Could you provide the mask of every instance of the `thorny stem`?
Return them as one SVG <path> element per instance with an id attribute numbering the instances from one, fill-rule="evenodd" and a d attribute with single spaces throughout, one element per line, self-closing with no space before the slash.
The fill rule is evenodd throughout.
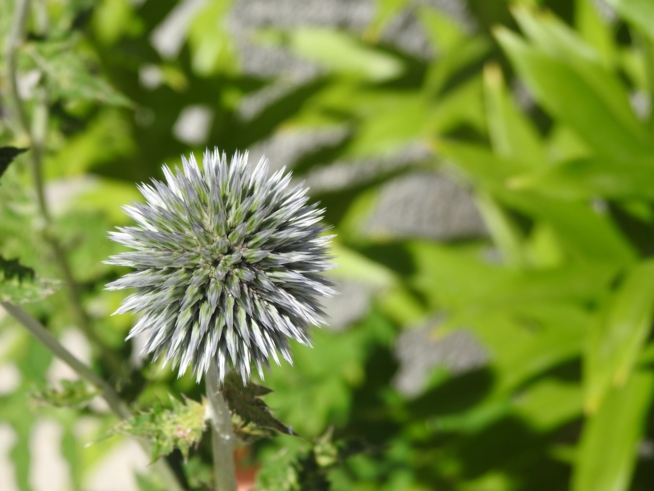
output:
<path id="1" fill-rule="evenodd" d="M 52 221 L 45 195 L 42 165 L 46 145 L 48 118 L 47 94 L 44 87 L 37 88 L 35 104 L 31 123 L 19 93 L 16 54 L 22 44 L 30 7 L 30 0 L 17 0 L 11 31 L 7 43 L 7 76 L 9 83 L 10 98 L 18 121 L 18 126 L 22 136 L 29 139 L 31 146 L 30 161 L 39 212 L 43 222 L 43 236 L 49 245 L 66 284 L 69 300 L 76 322 L 96 349 L 100 350 L 101 357 L 114 374 L 124 374 L 125 368 L 122 363 L 97 335 L 93 330 L 89 316 L 83 308 L 79 286 L 74 277 L 63 246 L 53 231 Z"/>
<path id="2" fill-rule="evenodd" d="M 237 491 L 234 458 L 234 445 L 235 437 L 231 424 L 231 413 L 220 391 L 218 379 L 218 371 L 214 361 L 212 362 L 206 375 L 205 381 L 211 427 L 213 463 L 215 491 Z"/>
<path id="3" fill-rule="evenodd" d="M 106 402 L 114 414 L 121 419 L 129 419 L 132 414 L 112 387 L 89 367 L 82 362 L 69 351 L 37 320 L 21 307 L 10 302 L 0 300 L 0 305 L 17 321 L 22 325 L 54 355 L 63 361 L 69 366 L 83 379 L 87 381 L 100 390 L 100 395 Z M 165 460 L 158 460 L 155 464 L 169 489 L 176 491 L 184 491 L 174 473 L 167 464 Z M 146 454 L 150 454 L 150 444 L 142 438 L 138 440 Z"/>

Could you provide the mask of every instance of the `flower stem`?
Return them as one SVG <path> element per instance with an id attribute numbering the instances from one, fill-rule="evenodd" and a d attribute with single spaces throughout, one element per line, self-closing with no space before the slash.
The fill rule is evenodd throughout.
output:
<path id="1" fill-rule="evenodd" d="M 22 325 L 54 355 L 66 363 L 83 379 L 87 381 L 101 391 L 99 395 L 104 399 L 114 414 L 120 419 L 129 419 L 132 414 L 112 387 L 89 367 L 82 362 L 69 351 L 37 320 L 21 307 L 10 302 L 0 300 L 0 305 L 17 321 Z M 175 491 L 184 491 L 177 477 L 164 459 L 160 459 L 154 464 L 170 490 Z M 148 442 L 142 439 L 138 439 L 144 451 L 149 455 L 151 450 Z"/>
<path id="2" fill-rule="evenodd" d="M 231 424 L 231 413 L 220 391 L 218 380 L 218 373 L 216 365 L 212 362 L 207 373 L 205 380 L 207 397 L 209 401 L 213 459 L 215 491 L 237 491 L 234 460 L 234 444 L 235 438 Z"/>

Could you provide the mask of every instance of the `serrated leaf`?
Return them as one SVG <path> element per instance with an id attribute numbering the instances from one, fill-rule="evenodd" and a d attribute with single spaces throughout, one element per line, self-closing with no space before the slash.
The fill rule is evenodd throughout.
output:
<path id="1" fill-rule="evenodd" d="M 6 301 L 16 303 L 26 303 L 41 300 L 55 291 L 59 283 L 58 281 L 41 279 L 36 276 L 34 270 L 28 267 L 21 265 L 17 259 L 8 260 L 0 255 L 0 301 Z"/>
<path id="2" fill-rule="evenodd" d="M 93 101 L 109 105 L 124 106 L 128 107 L 132 105 L 131 101 L 115 89 L 105 80 L 97 75 L 93 74 L 82 58 L 74 50 L 70 42 L 61 43 L 34 43 L 29 45 L 25 51 L 34 61 L 39 68 L 45 73 L 52 97 L 66 99 L 77 99 Z"/>
<path id="3" fill-rule="evenodd" d="M 30 394 L 33 402 L 37 405 L 43 405 L 61 408 L 61 407 L 76 408 L 82 407 L 85 405 L 98 394 L 97 390 L 89 387 L 84 381 L 78 380 L 62 380 L 59 387 L 47 387 L 35 390 Z"/>
<path id="4" fill-rule="evenodd" d="M 7 169 L 10 163 L 19 155 L 28 149 L 24 149 L 12 147 L 0 147 L 0 178 Z"/>
<path id="5" fill-rule="evenodd" d="M 180 450 L 186 459 L 192 446 L 197 444 L 201 439 L 205 426 L 206 401 L 198 402 L 187 398 L 183 403 L 171 397 L 171 406 L 167 407 L 160 403 L 156 404 L 148 411 L 137 414 L 127 420 L 123 420 L 113 427 L 109 434 L 126 434 L 145 438 L 152 443 L 152 451 L 151 455 L 152 461 L 170 453 L 176 448 Z"/>
<path id="6" fill-rule="evenodd" d="M 336 467 L 348 458 L 364 450 L 364 445 L 357 441 L 351 440 L 332 442 L 332 430 L 330 429 L 322 436 L 318 438 L 309 446 L 304 442 L 296 446 L 289 445 L 284 448 L 259 471 L 257 478 L 257 491 L 275 491 L 279 490 L 292 491 L 327 491 L 331 488 L 326 476 L 328 471 Z"/>
<path id="7" fill-rule="evenodd" d="M 292 430 L 273 417 L 270 410 L 261 397 L 272 392 L 272 390 L 260 385 L 249 382 L 244 387 L 239 376 L 234 372 L 230 372 L 225 379 L 221 392 L 232 414 L 232 421 L 236 435 L 244 441 L 252 441 L 264 437 L 272 436 L 277 432 L 284 434 L 293 435 Z"/>

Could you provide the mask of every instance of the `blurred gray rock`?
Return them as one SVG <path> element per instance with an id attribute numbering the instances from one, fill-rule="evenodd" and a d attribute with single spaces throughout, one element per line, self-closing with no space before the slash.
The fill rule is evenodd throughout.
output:
<path id="1" fill-rule="evenodd" d="M 433 319 L 424 326 L 404 331 L 398 338 L 395 348 L 395 353 L 400 365 L 392 384 L 398 391 L 407 396 L 412 397 L 419 395 L 425 388 L 431 373 L 436 367 L 441 367 L 456 375 L 484 366 L 488 360 L 488 354 L 471 333 L 463 330 L 452 333 L 444 337 L 439 336 L 438 329 L 439 319 Z"/>
<path id="2" fill-rule="evenodd" d="M 443 175 L 435 172 L 417 172 L 393 180 L 383 188 L 378 206 L 364 228 L 363 233 L 372 236 L 413 237 L 440 240 L 452 240 L 482 235 L 485 231 L 484 224 L 474 203 L 469 194 Z"/>

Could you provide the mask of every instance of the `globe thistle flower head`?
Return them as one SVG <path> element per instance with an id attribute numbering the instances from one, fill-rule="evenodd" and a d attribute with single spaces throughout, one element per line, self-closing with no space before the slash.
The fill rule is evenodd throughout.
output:
<path id="1" fill-rule="evenodd" d="M 115 313 L 135 312 L 142 315 L 129 334 L 128 339 L 144 332 L 148 335 L 144 350 L 158 358 L 162 354 L 178 368 L 180 377 L 191 365 L 198 382 L 214 360 L 222 382 L 230 364 L 247 381 L 253 363 L 262 377 L 271 357 L 279 365 L 278 352 L 291 364 L 290 338 L 309 346 L 309 326 L 324 324 L 317 297 L 333 295 L 332 284 L 321 274 L 332 267 L 328 253 L 330 237 L 321 234 L 327 229 L 319 224 L 324 211 L 308 203 L 307 188 L 290 186 L 291 175 L 282 169 L 269 176 L 265 157 L 251 170 L 248 165 L 248 155 L 236 153 L 228 165 L 226 156 L 216 151 L 204 153 L 202 170 L 193 156 L 183 159 L 183 170 L 163 167 L 166 182 L 155 181 L 138 186 L 147 203 L 133 203 L 123 209 L 137 223 L 109 233 L 111 239 L 132 249 L 109 258 L 108 264 L 131 267 L 134 271 L 107 285 L 108 290 L 135 289 Z"/>

